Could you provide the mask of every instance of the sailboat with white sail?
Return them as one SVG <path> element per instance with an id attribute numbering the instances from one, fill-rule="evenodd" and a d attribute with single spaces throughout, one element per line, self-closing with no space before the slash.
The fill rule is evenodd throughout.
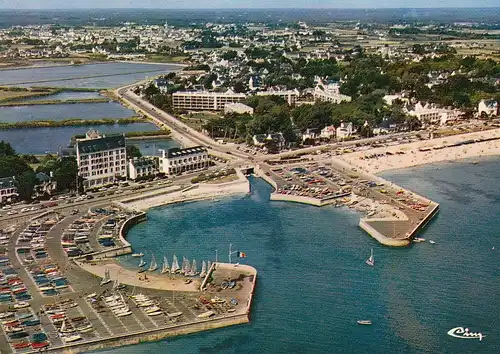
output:
<path id="1" fill-rule="evenodd" d="M 191 267 L 189 274 L 189 275 L 194 276 L 196 276 L 198 273 L 196 260 L 194 259 L 193 259 Z"/>
<path id="2" fill-rule="evenodd" d="M 191 269 L 189 260 L 185 257 L 183 257 L 182 265 L 182 269 L 181 273 L 187 276 Z"/>
<path id="3" fill-rule="evenodd" d="M 100 285 L 102 286 L 111 282 L 111 278 L 110 275 L 109 270 L 107 267 L 105 270 L 104 278 L 102 278 Z"/>
<path id="4" fill-rule="evenodd" d="M 165 256 L 164 255 L 162 268 L 161 273 L 162 274 L 168 273 L 170 272 L 170 268 L 167 257 Z"/>
<path id="5" fill-rule="evenodd" d="M 171 269 L 171 273 L 177 273 L 180 269 L 178 262 L 178 260 L 175 254 L 173 256 Z"/>
<path id="6" fill-rule="evenodd" d="M 146 265 L 146 263 L 143 258 L 142 256 L 139 264 L 139 267 L 142 267 Z"/>
<path id="7" fill-rule="evenodd" d="M 114 282 L 112 288 L 113 292 L 114 291 L 118 290 L 120 286 L 120 281 L 119 283 L 118 277 L 117 277 Z"/>
<path id="8" fill-rule="evenodd" d="M 200 277 L 202 278 L 206 276 L 207 270 L 207 266 L 205 261 L 203 261 L 202 264 L 202 269 L 200 273 Z"/>
<path id="9" fill-rule="evenodd" d="M 152 259 L 149 269 L 148 267 L 148 271 L 152 272 L 158 269 L 158 266 L 155 259 L 154 255 L 153 254 Z"/>
<path id="10" fill-rule="evenodd" d="M 366 260 L 366 264 L 371 265 L 369 266 L 374 266 L 374 260 L 373 249 L 371 249 L 371 253 L 369 258 Z"/>

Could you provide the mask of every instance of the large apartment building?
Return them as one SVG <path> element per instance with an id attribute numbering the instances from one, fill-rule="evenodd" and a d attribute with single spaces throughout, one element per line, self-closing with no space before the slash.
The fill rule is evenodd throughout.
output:
<path id="1" fill-rule="evenodd" d="M 159 159 L 159 171 L 168 175 L 172 175 L 184 172 L 204 169 L 209 167 L 209 158 L 207 149 L 201 146 L 194 147 L 179 149 L 181 148 L 173 148 L 166 150 L 161 150 L 162 154 Z"/>
<path id="2" fill-rule="evenodd" d="M 92 129 L 86 134 L 86 138 L 82 140 L 77 140 L 76 147 L 78 170 L 79 176 L 83 178 L 84 189 L 93 188 L 102 186 L 113 183 L 119 178 L 123 178 L 127 177 L 127 170 L 126 147 L 124 135 L 118 135 L 106 136 L 102 135 L 97 131 Z"/>
<path id="3" fill-rule="evenodd" d="M 172 101 L 173 107 L 177 109 L 196 110 L 224 110 L 226 103 L 232 103 L 243 102 L 247 97 L 244 93 L 236 93 L 231 90 L 224 92 L 193 91 L 180 91 L 172 94 Z"/>
<path id="4" fill-rule="evenodd" d="M 298 90 L 297 89 L 291 90 L 279 90 L 269 89 L 271 90 L 257 92 L 258 97 L 259 96 L 278 96 L 283 98 L 290 106 L 294 106 L 300 94 Z"/>

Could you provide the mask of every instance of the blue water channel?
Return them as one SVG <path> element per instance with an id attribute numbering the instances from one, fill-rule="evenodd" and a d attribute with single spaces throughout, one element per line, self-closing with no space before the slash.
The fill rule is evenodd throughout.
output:
<path id="1" fill-rule="evenodd" d="M 160 129 L 152 123 L 134 123 L 123 125 L 106 125 L 71 127 L 43 128 L 33 128 L 4 130 L 0 130 L 0 140 L 8 141 L 19 154 L 45 154 L 46 152 L 57 153 L 60 148 L 67 147 L 72 136 L 84 134 L 91 128 L 96 129 L 103 133 L 111 134 L 136 131 L 154 131 Z"/>
<path id="2" fill-rule="evenodd" d="M 109 63 L 91 64 L 72 66 L 43 67 L 6 70 L 0 70 L 0 86 L 35 86 L 58 87 L 85 88 L 113 88 L 139 81 L 149 77 L 165 74 L 169 72 L 182 69 L 181 67 L 173 64 L 140 64 L 130 63 L 113 62 Z"/>

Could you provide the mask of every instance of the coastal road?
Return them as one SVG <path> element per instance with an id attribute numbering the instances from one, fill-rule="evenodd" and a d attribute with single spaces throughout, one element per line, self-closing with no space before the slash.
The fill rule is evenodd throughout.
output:
<path id="1" fill-rule="evenodd" d="M 231 146 L 219 144 L 209 137 L 199 132 L 188 126 L 173 116 L 159 109 L 132 92 L 132 88 L 139 84 L 135 84 L 126 86 L 115 90 L 115 94 L 138 112 L 145 114 L 149 116 L 156 121 L 170 129 L 175 137 L 184 145 L 192 144 L 205 146 L 221 154 L 226 158 L 232 160 L 237 159 L 250 160 L 250 155 L 241 152 Z"/>

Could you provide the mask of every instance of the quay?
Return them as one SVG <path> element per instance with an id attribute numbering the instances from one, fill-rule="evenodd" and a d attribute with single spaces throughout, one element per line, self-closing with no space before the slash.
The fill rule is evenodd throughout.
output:
<path id="1" fill-rule="evenodd" d="M 274 160 L 258 165 L 254 172 L 273 186 L 275 190 L 271 195 L 270 199 L 274 201 L 286 201 L 307 204 L 320 207 L 328 205 L 341 206 L 345 205 L 367 214 L 359 219 L 359 227 L 383 245 L 397 247 L 408 246 L 422 229 L 436 214 L 439 209 L 439 204 L 382 178 L 365 172 L 339 159 L 332 158 L 320 161 L 303 159 L 300 161 Z"/>

